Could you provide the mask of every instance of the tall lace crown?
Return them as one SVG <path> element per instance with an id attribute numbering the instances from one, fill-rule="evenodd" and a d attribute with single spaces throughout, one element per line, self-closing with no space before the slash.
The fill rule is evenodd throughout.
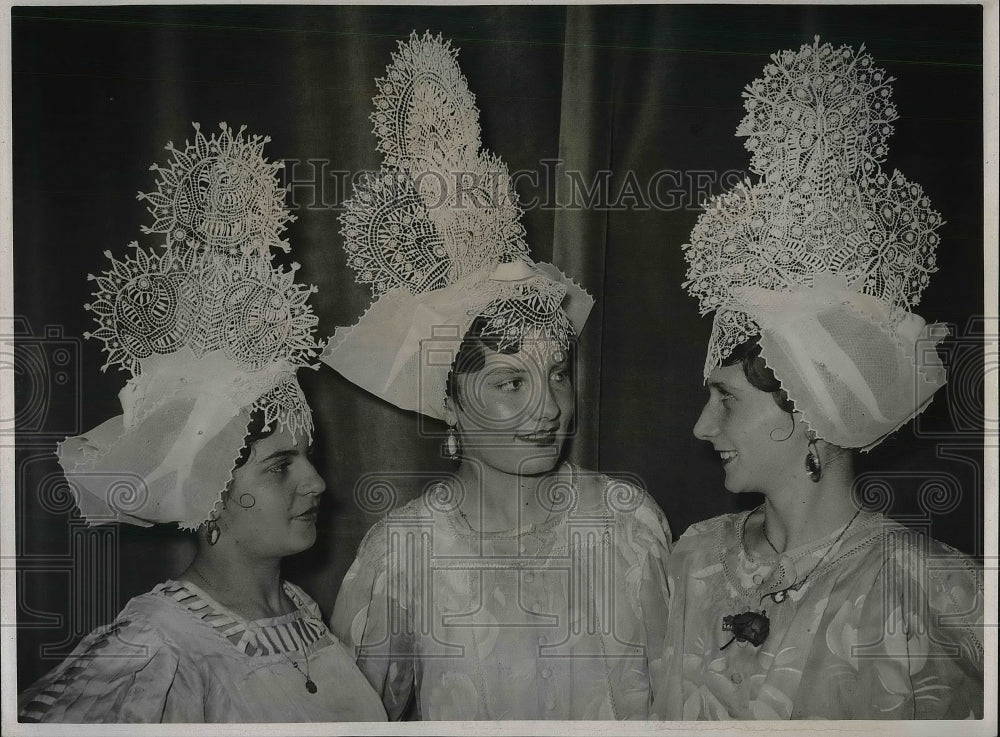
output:
<path id="1" fill-rule="evenodd" d="M 341 218 L 349 264 L 355 269 L 359 283 L 369 283 L 376 297 L 400 286 L 416 294 L 447 286 L 491 263 L 527 256 L 520 210 L 505 163 L 481 148 L 478 110 L 450 43 L 426 33 L 420 38 L 413 32 L 408 42 L 401 42 L 384 77 L 377 80 L 378 89 L 371 118 L 385 165 L 358 185 Z"/>
<path id="2" fill-rule="evenodd" d="M 355 269 L 359 283 L 369 283 L 376 298 L 399 287 L 420 295 L 473 277 L 483 296 L 480 307 L 489 320 L 488 333 L 500 336 L 502 349 L 535 333 L 565 346 L 569 338 L 566 316 L 557 314 L 566 290 L 537 273 L 527 274 L 515 288 L 488 278 L 496 265 L 530 260 L 516 194 L 504 161 L 481 148 L 478 108 L 449 42 L 427 32 L 420 38 L 414 31 L 407 42 L 400 42 L 384 77 L 379 79 L 371 118 L 384 163 L 380 171 L 368 176 L 356 189 L 340 220 L 349 264 Z"/>
<path id="3" fill-rule="evenodd" d="M 142 228 L 143 233 L 167 235 L 165 242 L 149 250 L 131 242 L 134 252 L 118 260 L 106 250 L 111 266 L 98 276 L 88 275 L 97 284 L 93 301 L 85 307 L 93 313 L 98 329 L 84 335 L 103 341 L 107 357 L 103 370 L 116 365 L 137 377 L 142 375 L 144 362 L 158 356 L 182 362 L 190 355 L 195 362 L 210 354 L 220 353 L 238 371 L 233 396 L 256 398 L 251 408 L 263 410 L 267 424 L 275 420 L 295 433 L 313 429 L 308 406 L 295 379 L 295 368 L 311 365 L 319 351 L 313 334 L 317 320 L 306 300 L 316 287 L 295 283 L 296 262 L 287 270 L 271 262 L 271 247 L 288 250 L 280 235 L 291 218 L 284 206 L 284 193 L 275 175 L 283 162 L 268 162 L 261 153 L 268 137 L 243 137 L 243 128 L 236 134 L 223 122 L 220 134 L 207 139 L 195 123 L 196 138 L 181 151 L 168 142 L 166 149 L 174 155 L 168 167 L 151 167 L 160 173 L 156 192 L 137 196 L 148 202 L 154 225 Z"/>
<path id="4" fill-rule="evenodd" d="M 813 44 L 772 54 L 772 62 L 744 91 L 746 113 L 737 130 L 751 154 L 750 169 L 761 177 L 755 184 L 749 180 L 710 201 L 699 218 L 684 252 L 689 265 L 685 286 L 699 301 L 702 314 L 717 312 L 705 368 L 706 375 L 731 353 L 732 349 L 760 331 L 747 296 L 755 287 L 782 292 L 813 286 L 820 275 L 834 274 L 850 287 L 883 303 L 887 313 L 887 328 L 893 329 L 918 301 L 936 267 L 935 254 L 942 220 L 919 185 L 908 180 L 896 169 L 890 176 L 881 169 L 897 115 L 888 76 L 861 47 L 857 52 L 847 45 L 837 48 L 816 38 Z"/>

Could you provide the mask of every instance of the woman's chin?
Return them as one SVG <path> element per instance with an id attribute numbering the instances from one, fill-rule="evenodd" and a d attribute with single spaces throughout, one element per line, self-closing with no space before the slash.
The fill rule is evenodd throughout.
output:
<path id="1" fill-rule="evenodd" d="M 290 541 L 289 550 L 284 557 L 297 554 L 305 551 L 312 547 L 315 543 L 317 538 L 317 532 L 314 524 L 308 531 L 303 530 L 296 535 L 294 539 Z"/>
<path id="2" fill-rule="evenodd" d="M 503 452 L 490 452 L 476 453 L 474 449 L 470 449 L 469 455 L 473 460 L 503 473 L 518 476 L 535 476 L 549 473 L 558 466 L 561 455 L 561 447 L 555 444 L 533 448 L 528 451 L 520 447 L 509 449 Z"/>
<path id="3" fill-rule="evenodd" d="M 733 494 L 739 494 L 746 493 L 748 490 L 745 485 L 739 482 L 739 480 L 731 476 L 727 470 L 724 482 L 724 486 L 726 490 Z"/>
<path id="4" fill-rule="evenodd" d="M 531 476 L 544 474 L 550 472 L 557 467 L 559 460 L 558 453 L 554 453 L 550 456 L 533 457 L 520 463 L 519 468 L 519 475 Z"/>

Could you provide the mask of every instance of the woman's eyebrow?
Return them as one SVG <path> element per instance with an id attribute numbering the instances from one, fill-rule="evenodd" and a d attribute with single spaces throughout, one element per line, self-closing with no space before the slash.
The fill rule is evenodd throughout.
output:
<path id="1" fill-rule="evenodd" d="M 528 371 L 524 368 L 511 366 L 497 366 L 488 370 L 488 374 L 494 374 L 499 373 L 523 375 Z"/>
<path id="2" fill-rule="evenodd" d="M 299 452 L 297 448 L 291 448 L 293 449 L 279 450 L 274 452 L 260 460 L 259 463 L 263 464 L 281 458 L 291 458 L 299 455 Z"/>
<path id="3" fill-rule="evenodd" d="M 715 389 L 721 392 L 729 393 L 729 388 L 724 382 L 720 381 L 711 381 L 707 382 L 706 386 L 711 389 Z"/>

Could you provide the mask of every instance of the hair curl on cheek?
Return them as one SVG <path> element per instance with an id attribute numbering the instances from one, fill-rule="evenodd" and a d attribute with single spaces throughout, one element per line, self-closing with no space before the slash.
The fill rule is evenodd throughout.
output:
<path id="1" fill-rule="evenodd" d="M 261 410 L 255 410 L 250 417 L 244 437 L 243 443 L 238 456 L 234 463 L 233 472 L 242 467 L 248 462 L 255 443 L 273 434 L 275 430 L 274 426 L 267 426 L 264 414 Z M 246 509 L 252 508 L 256 501 L 252 494 L 244 492 L 235 501 L 238 505 Z M 221 499 L 224 507 L 228 499 L 232 499 L 233 477 L 229 482 L 221 495 Z"/>
<path id="2" fill-rule="evenodd" d="M 790 399 L 771 369 L 761 355 L 760 335 L 753 337 L 736 347 L 722 363 L 723 366 L 742 365 L 744 374 L 751 385 L 762 391 L 770 393 L 776 405 L 783 411 L 791 415 L 795 410 L 794 404 Z"/>

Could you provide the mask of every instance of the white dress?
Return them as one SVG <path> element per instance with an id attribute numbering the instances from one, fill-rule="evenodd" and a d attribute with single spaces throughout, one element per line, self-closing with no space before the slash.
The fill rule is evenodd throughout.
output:
<path id="1" fill-rule="evenodd" d="M 678 541 L 668 567 L 670 604 L 663 663 L 652 714 L 664 720 L 789 719 L 950 719 L 983 717 L 983 603 L 982 572 L 975 562 L 945 545 L 878 514 L 862 513 L 839 542 L 839 532 L 784 554 L 755 558 L 743 543 L 748 513 L 726 515 L 692 525 Z M 770 622 L 770 633 L 760 646 L 738 641 L 726 646 L 734 634 L 722 628 L 724 616 L 764 609 Z M 805 579 L 805 584 L 779 603 L 763 596 Z"/>
<path id="2" fill-rule="evenodd" d="M 563 466 L 573 485 L 564 509 L 543 524 L 501 533 L 479 533 L 433 490 L 390 514 L 369 531 L 340 589 L 332 624 L 333 632 L 356 648 L 359 666 L 381 696 L 389 717 L 435 720 L 564 719 L 644 719 L 651 701 L 650 658 L 661 654 L 666 595 L 664 570 L 672 540 L 664 515 L 646 492 L 622 482 Z"/>
<path id="3" fill-rule="evenodd" d="M 62 664 L 25 691 L 19 698 L 20 721 L 72 723 L 245 722 L 317 722 L 386 720 L 377 695 L 359 672 L 350 655 L 325 626 L 318 605 L 298 587 L 285 581 L 284 589 L 298 609 L 277 618 L 247 621 L 223 607 L 189 582 L 168 581 L 131 600 L 112 624 L 90 633 Z M 315 694 L 306 688 L 307 675 L 317 688 Z"/>

